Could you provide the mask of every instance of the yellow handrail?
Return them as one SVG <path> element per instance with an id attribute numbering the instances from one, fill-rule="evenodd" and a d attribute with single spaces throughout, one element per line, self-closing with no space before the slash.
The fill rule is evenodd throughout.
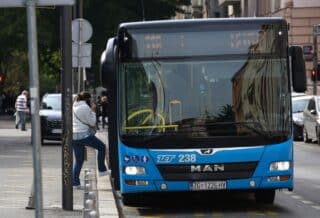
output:
<path id="1" fill-rule="evenodd" d="M 145 129 L 155 129 L 164 128 L 162 129 L 170 128 L 174 128 L 175 131 L 179 130 L 178 129 L 178 125 L 154 125 L 152 126 L 137 126 L 125 127 L 126 130 L 130 130 Z"/>
<path id="2" fill-rule="evenodd" d="M 149 120 L 151 120 L 153 116 L 152 117 L 153 113 L 153 110 L 149 109 L 142 109 L 137 111 L 136 111 L 129 115 L 128 117 L 128 121 L 132 119 L 136 116 L 143 113 L 151 113 L 142 121 L 141 125 L 143 125 Z M 163 131 L 165 131 L 165 127 L 164 129 L 163 126 L 167 126 L 165 124 L 165 119 L 163 115 L 159 113 L 155 113 L 157 117 L 161 118 L 160 119 L 160 122 L 163 129 Z M 141 129 L 146 129 L 148 128 L 139 128 Z M 124 128 L 130 130 L 127 128 L 131 128 L 129 127 Z M 153 126 L 149 126 L 150 129 Z M 139 126 L 135 126 L 135 127 L 139 127 Z M 137 129 L 138 129 L 138 128 L 134 128 Z M 140 126 L 141 127 L 143 126 Z"/>

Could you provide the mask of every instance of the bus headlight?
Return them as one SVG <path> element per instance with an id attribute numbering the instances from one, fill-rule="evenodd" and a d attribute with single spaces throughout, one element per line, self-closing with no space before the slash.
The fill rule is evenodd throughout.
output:
<path id="1" fill-rule="evenodd" d="M 145 174 L 145 169 L 144 167 L 136 166 L 126 166 L 124 170 L 127 175 L 141 175 Z"/>
<path id="2" fill-rule="evenodd" d="M 289 170 L 291 166 L 291 163 L 288 161 L 282 161 L 280 162 L 274 162 L 270 164 L 270 166 L 269 170 L 272 171 L 277 171 L 275 170 L 280 171 Z"/>

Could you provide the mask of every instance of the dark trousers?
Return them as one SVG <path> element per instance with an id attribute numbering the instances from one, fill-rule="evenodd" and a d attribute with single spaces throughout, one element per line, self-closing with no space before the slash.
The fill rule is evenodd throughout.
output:
<path id="1" fill-rule="evenodd" d="M 86 138 L 79 140 L 73 140 L 72 144 L 75 156 L 75 163 L 73 169 L 73 186 L 80 185 L 80 180 L 79 178 L 81 170 L 84 160 L 84 146 L 88 146 L 98 150 L 97 161 L 98 165 L 98 169 L 101 173 L 107 170 L 105 163 L 106 148 L 105 144 L 96 137 L 92 135 Z"/>

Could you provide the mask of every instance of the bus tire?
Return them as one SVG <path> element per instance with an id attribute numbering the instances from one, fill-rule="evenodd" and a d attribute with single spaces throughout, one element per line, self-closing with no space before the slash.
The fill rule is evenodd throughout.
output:
<path id="1" fill-rule="evenodd" d="M 257 203 L 269 204 L 273 204 L 275 197 L 275 190 L 273 189 L 269 189 L 271 190 L 265 189 L 267 190 L 257 190 L 255 193 L 255 199 Z"/>
<path id="2" fill-rule="evenodd" d="M 139 206 L 141 204 L 139 196 L 136 194 L 122 194 L 122 203 L 126 206 Z"/>

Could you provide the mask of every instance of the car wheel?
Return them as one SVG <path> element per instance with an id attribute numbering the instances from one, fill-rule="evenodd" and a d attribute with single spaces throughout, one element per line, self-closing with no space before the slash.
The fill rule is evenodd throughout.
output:
<path id="1" fill-rule="evenodd" d="M 307 132 L 305 128 L 303 128 L 303 139 L 305 143 L 310 143 L 311 141 L 312 140 L 308 138 L 308 136 Z"/>
<path id="2" fill-rule="evenodd" d="M 43 145 L 44 144 L 44 140 L 41 136 L 41 145 Z"/>
<path id="3" fill-rule="evenodd" d="M 320 131 L 318 127 L 316 131 L 317 135 L 317 144 L 319 144 L 320 146 Z"/>
<path id="4" fill-rule="evenodd" d="M 299 126 L 295 124 L 293 126 L 293 140 L 296 141 L 302 141 L 303 137 L 303 126 Z"/>
<path id="5" fill-rule="evenodd" d="M 269 190 L 257 190 L 255 193 L 255 199 L 257 203 L 272 204 L 273 204 L 275 197 L 275 190 L 271 189 Z"/>

